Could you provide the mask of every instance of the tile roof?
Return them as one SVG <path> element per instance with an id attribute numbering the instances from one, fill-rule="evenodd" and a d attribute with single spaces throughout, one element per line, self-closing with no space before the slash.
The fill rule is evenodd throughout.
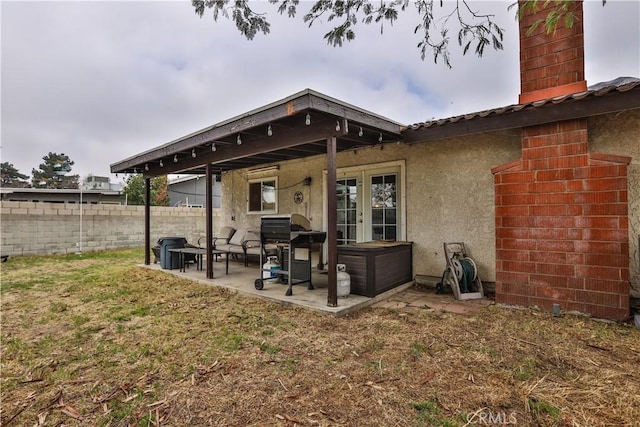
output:
<path id="1" fill-rule="evenodd" d="M 403 132 L 408 131 L 439 127 L 439 126 L 472 120 L 492 116 L 498 116 L 505 115 L 527 109 L 536 109 L 551 104 L 560 104 L 565 102 L 574 100 L 576 101 L 594 97 L 599 97 L 614 92 L 626 92 L 640 86 L 640 79 L 633 77 L 620 77 L 610 81 L 598 83 L 590 86 L 587 91 L 521 104 L 515 104 L 507 106 L 440 119 L 417 123 L 404 127 Z"/>

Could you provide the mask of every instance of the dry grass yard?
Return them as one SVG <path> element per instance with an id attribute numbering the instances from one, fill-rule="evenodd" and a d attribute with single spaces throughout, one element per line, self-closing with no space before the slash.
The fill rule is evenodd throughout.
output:
<path id="1" fill-rule="evenodd" d="M 70 256 L 12 258 L 1 266 L 1 425 L 6 426 L 451 426 L 497 425 L 549 426 L 640 426 L 640 330 L 629 325 L 608 323 L 571 315 L 555 318 L 549 313 L 490 306 L 472 317 L 421 310 L 366 309 L 339 319 L 240 295 L 135 266 L 143 259 L 142 250 L 129 250 Z"/>

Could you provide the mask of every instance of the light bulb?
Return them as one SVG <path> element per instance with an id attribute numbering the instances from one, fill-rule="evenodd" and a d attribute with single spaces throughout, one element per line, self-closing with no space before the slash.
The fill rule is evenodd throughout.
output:
<path id="1" fill-rule="evenodd" d="M 178 162 L 178 158 L 177 155 L 178 154 L 174 155 L 174 157 L 173 161 L 176 163 Z"/>
<path id="2" fill-rule="evenodd" d="M 311 121 L 311 117 L 310 114 L 307 114 L 305 120 L 305 125 L 310 125 Z"/>
<path id="3" fill-rule="evenodd" d="M 267 134 L 268 136 L 272 136 L 273 133 L 271 125 L 269 125 L 267 130 Z"/>
<path id="4" fill-rule="evenodd" d="M 382 133 L 380 133 L 378 140 L 380 142 L 382 142 L 383 138 Z"/>
<path id="5" fill-rule="evenodd" d="M 164 166 L 163 163 L 162 158 L 159 162 L 159 166 L 162 168 Z"/>
<path id="6" fill-rule="evenodd" d="M 240 134 L 238 134 L 237 139 L 237 141 L 236 141 L 239 146 L 240 144 L 241 146 L 242 142 Z"/>
<path id="7" fill-rule="evenodd" d="M 148 164 L 145 164 L 145 171 L 148 171 L 149 169 L 149 168 Z"/>
<path id="8" fill-rule="evenodd" d="M 196 153 L 195 148 L 193 148 L 191 154 L 194 159 L 196 157 Z"/>
<path id="9" fill-rule="evenodd" d="M 359 130 L 358 136 L 362 137 L 363 135 L 363 130 L 361 126 Z"/>
<path id="10" fill-rule="evenodd" d="M 341 121 L 337 120 L 336 125 L 336 131 L 340 131 L 340 122 Z"/>
<path id="11" fill-rule="evenodd" d="M 133 173 L 136 174 L 137 174 L 137 170 L 138 169 L 134 168 Z"/>
<path id="12" fill-rule="evenodd" d="M 215 152 L 217 149 L 216 144 L 214 143 L 212 143 L 211 150 L 213 152 Z"/>

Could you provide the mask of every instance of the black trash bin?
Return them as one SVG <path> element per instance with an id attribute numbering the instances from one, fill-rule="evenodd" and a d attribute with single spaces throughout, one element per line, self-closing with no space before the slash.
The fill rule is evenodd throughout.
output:
<path id="1" fill-rule="evenodd" d="M 166 269 L 180 269 L 179 257 L 175 253 L 172 258 L 170 251 L 168 250 L 173 249 L 184 248 L 187 241 L 185 237 L 162 237 L 157 241 L 160 246 L 160 260 L 161 268 Z"/>

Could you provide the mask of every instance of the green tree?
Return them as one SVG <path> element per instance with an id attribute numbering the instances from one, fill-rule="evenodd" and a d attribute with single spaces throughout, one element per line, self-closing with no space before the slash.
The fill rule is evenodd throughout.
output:
<path id="1" fill-rule="evenodd" d="M 488 45 L 497 50 L 503 49 L 503 29 L 494 22 L 495 15 L 483 14 L 473 9 L 469 0 L 446 1 L 442 0 L 381 0 L 374 2 L 367 0 L 314 0 L 308 12 L 304 14 L 302 19 L 310 27 L 315 23 L 322 20 L 329 22 L 334 21 L 339 23 L 323 36 L 329 45 L 340 46 L 345 42 L 356 38 L 354 27 L 359 23 L 366 24 L 378 24 L 383 32 L 385 23 L 392 25 L 399 15 L 410 7 L 415 7 L 419 17 L 413 32 L 420 35 L 420 40 L 417 46 L 423 61 L 428 55 L 437 63 L 440 57 L 450 69 L 449 42 L 451 38 L 449 31 L 451 27 L 457 26 L 457 34 L 455 38 L 465 55 L 471 48 L 480 58 Z M 259 32 L 267 35 L 270 31 L 270 24 L 267 19 L 267 13 L 254 11 L 247 0 L 191 0 L 196 14 L 202 17 L 207 9 L 212 9 L 214 21 L 217 21 L 220 15 L 228 19 L 232 19 L 240 33 L 250 40 Z M 544 24 L 549 33 L 553 32 L 561 18 L 569 25 L 573 25 L 572 0 L 526 0 L 517 14 L 518 19 L 526 8 L 534 10 L 540 7 L 553 6 Z M 299 0 L 268 0 L 271 4 L 276 5 L 279 14 L 294 18 L 298 12 Z M 508 7 L 518 6 L 517 2 Z M 433 6 L 438 3 L 439 8 Z"/>
<path id="2" fill-rule="evenodd" d="M 63 153 L 57 153 L 49 152 L 49 154 L 43 157 L 44 162 L 39 165 L 39 169 L 32 169 L 32 177 L 31 181 L 34 188 L 62 189 L 79 189 L 79 175 L 67 175 L 72 169 L 74 162 L 68 156 Z"/>
<path id="3" fill-rule="evenodd" d="M 23 188 L 29 187 L 28 176 L 21 173 L 16 169 L 12 163 L 6 162 L 2 162 L 0 165 L 0 182 L 2 187 Z"/>
<path id="4" fill-rule="evenodd" d="M 145 180 L 143 174 L 134 174 L 127 177 L 123 191 L 127 199 L 127 204 L 132 205 L 145 205 Z M 158 206 L 168 206 L 169 202 L 168 193 L 168 186 L 167 175 L 152 178 L 150 183 L 151 197 L 151 205 Z"/>
<path id="5" fill-rule="evenodd" d="M 151 180 L 151 190 L 152 204 L 159 206 L 169 206 L 168 183 L 168 179 L 166 175 L 156 177 Z"/>

